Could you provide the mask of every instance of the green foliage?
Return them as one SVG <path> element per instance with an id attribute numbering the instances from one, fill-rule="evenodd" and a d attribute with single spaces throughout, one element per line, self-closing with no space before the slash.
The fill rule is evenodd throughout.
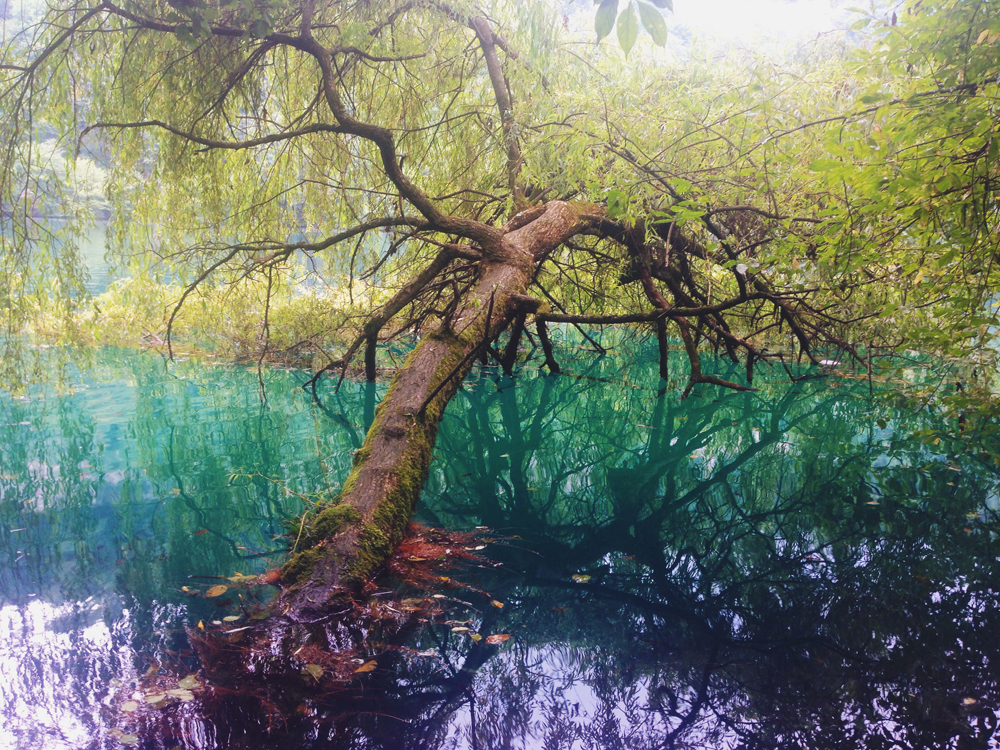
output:
<path id="1" fill-rule="evenodd" d="M 997 308 L 990 300 L 1000 281 L 997 265 L 998 48 L 1000 20 L 992 3 L 952 0 L 900 9 L 898 19 L 870 13 L 852 35 L 820 39 L 783 60 L 735 50 L 722 57 L 696 49 L 682 65 L 640 54 L 640 24 L 657 44 L 666 43 L 665 2 L 602 0 L 593 17 L 599 39 L 615 33 L 630 64 L 608 45 L 584 47 L 547 3 L 494 0 L 487 10 L 506 46 L 502 69 L 514 107 L 506 123 L 496 112 L 490 80 L 467 20 L 479 6 L 457 1 L 444 13 L 433 3 L 383 3 L 316 3 L 313 33 L 342 63 L 338 78 L 355 118 L 393 128 L 405 172 L 447 214 L 502 224 L 520 200 L 508 182 L 508 146 L 517 142 L 519 179 L 534 201 L 560 197 L 606 205 L 610 218 L 634 227 L 654 245 L 670 225 L 707 248 L 684 268 L 707 299 L 731 298 L 756 277 L 807 298 L 817 311 L 815 330 L 887 351 L 910 347 L 989 363 Z M 335 125 L 318 103 L 315 61 L 275 34 L 298 35 L 302 9 L 295 4 L 203 1 L 174 5 L 156 0 L 138 9 L 174 30 L 141 29 L 124 45 L 120 21 L 84 1 L 52 9 L 27 33 L 8 36 L 0 47 L 3 139 L 0 281 L 4 382 L 15 380 L 29 351 L 25 334 L 44 332 L 54 341 L 119 341 L 145 333 L 162 339 L 165 319 L 183 290 L 216 263 L 228 259 L 187 301 L 177 320 L 178 335 L 239 355 L 342 343 L 355 329 L 347 314 L 367 315 L 429 262 L 449 235 L 409 236 L 407 228 L 379 229 L 314 253 L 272 257 L 273 247 L 294 240 L 318 241 L 365 219 L 411 213 L 371 142 L 324 131 L 238 150 L 205 146 L 192 138 L 227 141 L 272 138 L 300 125 Z M 588 313 L 642 311 L 647 305 L 620 247 L 582 237 L 552 254 L 537 276 L 562 308 Z M 95 214 L 113 206 L 108 249 L 121 272 L 131 277 L 95 301 L 87 298 L 76 242 Z M 758 308 L 734 325 L 764 323 L 767 347 L 794 350 L 782 316 Z M 329 295 L 302 294 L 303 264 L 316 262 L 333 289 Z M 415 320 L 416 327 L 447 307 L 448 292 L 436 290 Z M 153 127 L 105 127 L 83 134 L 85 124 L 169 122 L 192 137 Z M 95 194 L 96 169 L 106 176 L 104 198 Z M 66 217 L 55 233 L 39 218 Z M 35 60 L 38 66 L 28 78 L 15 68 Z"/>
<path id="2" fill-rule="evenodd" d="M 599 41 L 609 35 L 613 29 L 617 26 L 617 37 L 622 50 L 628 56 L 638 37 L 640 18 L 642 25 L 650 35 L 657 46 L 665 47 L 667 38 L 667 29 L 663 18 L 657 8 L 673 10 L 671 0 L 653 0 L 653 6 L 641 0 L 627 0 L 624 9 L 619 13 L 620 0 L 600 0 L 595 19 L 595 30 Z"/>
<path id="3" fill-rule="evenodd" d="M 42 305 L 33 310 L 28 330 L 34 339 L 58 345 L 95 346 L 161 345 L 165 340 L 168 318 L 184 288 L 177 285 L 153 280 L 143 274 L 117 281 L 68 318 L 61 318 Z M 183 347 L 211 351 L 220 356 L 237 360 L 258 359 L 265 344 L 262 337 L 267 288 L 254 282 L 202 288 L 180 311 L 175 319 L 172 334 L 176 343 Z M 273 289 L 268 307 L 269 338 L 267 342 L 267 356 L 271 361 L 310 359 L 316 347 L 341 345 L 359 330 L 351 316 L 383 296 L 376 290 L 359 291 L 351 308 L 346 294 L 299 291 L 290 284 L 282 284 L 277 290 Z"/>

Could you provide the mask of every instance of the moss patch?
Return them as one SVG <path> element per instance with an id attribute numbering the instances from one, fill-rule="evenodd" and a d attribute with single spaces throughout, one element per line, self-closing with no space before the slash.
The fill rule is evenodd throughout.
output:
<path id="1" fill-rule="evenodd" d="M 349 525 L 360 522 L 362 516 L 354 507 L 343 504 L 337 504 L 326 508 L 319 513 L 310 525 L 309 534 L 312 544 L 335 535 Z"/>
<path id="2" fill-rule="evenodd" d="M 295 554 L 283 565 L 280 572 L 282 580 L 287 583 L 306 583 L 310 578 L 317 562 L 321 559 L 323 552 L 321 548 L 314 547 Z"/>

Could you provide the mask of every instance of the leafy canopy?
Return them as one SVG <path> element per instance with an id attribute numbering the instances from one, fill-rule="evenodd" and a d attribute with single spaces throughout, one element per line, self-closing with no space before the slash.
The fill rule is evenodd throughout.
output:
<path id="1" fill-rule="evenodd" d="M 281 2 L 197 0 L 193 1 L 61 2 L 7 28 L 0 52 L 0 204 L 0 294 L 8 355 L 18 353 L 25 327 L 43 310 L 71 327 L 86 296 L 74 242 L 101 205 L 80 183 L 83 171 L 103 168 L 114 257 L 132 273 L 189 284 L 252 285 L 267 292 L 317 278 L 349 288 L 349 304 L 371 314 L 450 242 L 482 240 L 480 225 L 499 227 L 516 211 L 557 198 L 603 205 L 615 230 L 567 243 L 537 270 L 537 282 L 561 308 L 578 313 L 643 312 L 650 303 L 634 272 L 647 254 L 667 269 L 655 281 L 680 306 L 746 298 L 748 284 L 794 296 L 795 304 L 746 299 L 723 322 L 752 354 L 824 341 L 860 357 L 857 341 L 891 350 L 918 344 L 958 358 L 982 349 L 996 320 L 991 298 L 996 287 L 997 82 L 1000 17 L 993 4 L 976 0 L 911 3 L 897 15 L 866 14 L 843 43 L 824 38 L 802 48 L 793 59 L 774 61 L 745 52 L 673 63 L 645 53 L 640 23 L 654 44 L 665 44 L 664 2 L 602 0 L 594 17 L 599 39 L 617 30 L 618 45 L 594 45 L 564 24 L 555 4 L 544 2 Z M 397 326 L 411 329 L 444 312 L 476 268 L 452 264 L 445 278 L 421 291 Z M 697 325 L 715 345 L 733 344 L 708 316 Z M 798 317 L 795 340 L 770 340 Z M 494 85 L 489 47 L 501 69 L 503 86 Z M 628 251 L 625 232 L 632 232 L 645 253 Z M 306 31 L 330 62 L 324 70 Z M 678 292 L 665 277 L 676 267 Z"/>

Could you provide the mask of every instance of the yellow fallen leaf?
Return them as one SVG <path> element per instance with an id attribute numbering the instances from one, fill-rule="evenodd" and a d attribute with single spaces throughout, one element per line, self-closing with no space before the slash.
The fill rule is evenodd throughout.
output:
<path id="1" fill-rule="evenodd" d="M 497 608 L 501 609 L 505 606 L 504 605 L 503 603 L 496 600 L 492 600 L 491 605 Z"/>
<path id="2" fill-rule="evenodd" d="M 580 583 L 584 583 L 588 582 L 591 578 L 591 576 L 583 574 L 574 574 L 572 577 L 574 581 Z"/>
<path id="3" fill-rule="evenodd" d="M 493 634 L 486 637 L 486 643 L 490 645 L 496 645 L 504 642 L 508 640 L 511 636 L 508 634 Z"/>
<path id="4" fill-rule="evenodd" d="M 206 597 L 217 597 L 225 593 L 228 589 L 228 587 L 224 585 L 216 585 L 208 589 L 205 594 Z"/>
<path id="5" fill-rule="evenodd" d="M 139 706 L 138 702 L 133 700 L 129 700 L 122 704 L 122 711 L 130 713 L 136 711 Z"/>
<path id="6" fill-rule="evenodd" d="M 377 664 L 376 660 L 371 660 L 366 662 L 354 670 L 354 674 L 370 672 L 376 668 Z"/>

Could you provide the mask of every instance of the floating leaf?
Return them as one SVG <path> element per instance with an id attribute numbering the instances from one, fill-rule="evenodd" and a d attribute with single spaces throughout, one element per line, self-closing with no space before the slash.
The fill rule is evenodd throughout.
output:
<path id="1" fill-rule="evenodd" d="M 203 621 L 199 620 L 199 621 L 197 625 L 198 629 L 204 631 L 205 627 Z"/>
<path id="2" fill-rule="evenodd" d="M 354 670 L 354 674 L 371 672 L 376 668 L 377 664 L 376 660 L 371 660 L 364 663 Z"/>
<path id="3" fill-rule="evenodd" d="M 194 693 L 187 689 L 173 689 L 166 692 L 168 696 L 176 698 L 184 702 L 188 702 L 194 699 Z"/>
<path id="4" fill-rule="evenodd" d="M 242 615 L 231 615 L 223 618 L 223 622 L 235 622 L 241 619 Z"/>
<path id="5" fill-rule="evenodd" d="M 198 680 L 196 676 L 192 674 L 185 677 L 178 681 L 178 687 L 182 689 L 191 689 L 200 688 L 201 684 Z"/>
<path id="6" fill-rule="evenodd" d="M 139 740 L 137 736 L 132 734 L 123 734 L 119 737 L 119 741 L 123 744 L 129 746 L 134 746 L 138 745 Z"/>
<path id="7" fill-rule="evenodd" d="M 123 703 L 121 709 L 125 712 L 129 713 L 133 712 L 137 710 L 139 706 L 138 701 L 130 700 Z"/>
<path id="8" fill-rule="evenodd" d="M 436 657 L 439 655 L 437 649 L 431 648 L 426 650 L 417 652 L 417 655 L 425 657 Z"/>
<path id="9" fill-rule="evenodd" d="M 478 634 L 472 634 L 470 637 L 477 643 L 482 640 L 483 636 L 482 635 L 477 633 Z"/>
<path id="10" fill-rule="evenodd" d="M 585 583 L 591 580 L 591 576 L 583 574 L 574 574 L 572 577 L 575 582 L 581 583 Z"/>
<path id="11" fill-rule="evenodd" d="M 319 665 L 310 663 L 305 665 L 303 669 L 304 673 L 308 673 L 310 675 L 318 682 L 324 673 L 324 669 Z"/>
<path id="12" fill-rule="evenodd" d="M 503 603 L 496 600 L 491 600 L 491 605 L 497 608 L 501 609 L 505 606 L 504 605 Z"/>
<path id="13" fill-rule="evenodd" d="M 224 585 L 215 585 L 210 588 L 205 592 L 205 596 L 210 598 L 217 597 L 225 593 L 228 589 L 228 587 Z"/>
<path id="14" fill-rule="evenodd" d="M 511 636 L 508 634 L 493 634 L 486 637 L 486 643 L 490 645 L 496 645 L 504 642 L 510 639 Z"/>
<path id="15" fill-rule="evenodd" d="M 451 632 L 462 633 L 469 632 L 470 628 L 463 626 L 460 626 L 451 628 Z"/>
<path id="16" fill-rule="evenodd" d="M 173 488 L 169 490 L 169 494 L 176 495 L 182 494 L 181 493 L 181 489 L 177 488 Z"/>
<path id="17" fill-rule="evenodd" d="M 164 701 L 167 697 L 165 693 L 159 693 L 157 694 L 152 694 L 145 696 L 145 700 L 147 704 L 156 704 Z"/>
<path id="18" fill-rule="evenodd" d="M 965 697 L 962 702 L 963 705 L 968 706 L 974 705 L 978 703 L 977 699 L 970 697 Z"/>

